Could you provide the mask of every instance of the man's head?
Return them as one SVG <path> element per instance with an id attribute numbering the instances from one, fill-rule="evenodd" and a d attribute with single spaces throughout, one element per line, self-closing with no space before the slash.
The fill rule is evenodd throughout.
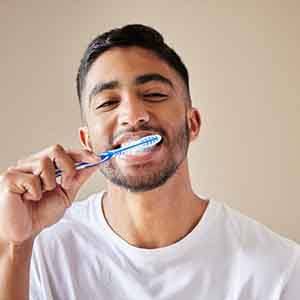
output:
<path id="1" fill-rule="evenodd" d="M 177 53 L 165 43 L 163 37 L 159 32 L 152 28 L 141 24 L 132 24 L 134 25 L 129 25 L 106 32 L 96 37 L 88 46 L 81 60 L 76 80 L 77 93 L 82 113 L 82 116 L 84 120 L 83 103 L 86 76 L 90 68 L 94 62 L 100 55 L 109 50 L 116 47 L 122 47 L 137 46 L 151 51 L 175 70 L 179 74 L 186 86 L 187 96 L 187 100 L 190 101 L 189 80 L 188 70 Z"/>
<path id="2" fill-rule="evenodd" d="M 157 133 L 161 135 L 163 139 L 162 143 L 145 153 L 138 155 L 130 155 L 111 160 L 100 166 L 101 172 L 113 183 L 135 192 L 151 190 L 163 184 L 174 174 L 186 157 L 189 141 L 197 136 L 200 125 L 200 117 L 198 111 L 191 107 L 188 82 L 188 73 L 178 55 L 164 43 L 160 34 L 152 29 L 141 25 L 129 25 L 122 28 L 105 33 L 93 41 L 88 48 L 81 63 L 77 79 L 77 89 L 86 125 L 80 128 L 80 140 L 85 147 L 97 153 L 149 134 Z"/>

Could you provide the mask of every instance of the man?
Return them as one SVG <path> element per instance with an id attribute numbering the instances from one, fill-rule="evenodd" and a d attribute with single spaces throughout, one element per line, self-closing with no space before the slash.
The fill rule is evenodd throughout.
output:
<path id="1" fill-rule="evenodd" d="M 161 35 L 153 29 L 142 25 L 129 25 L 103 34 L 90 43 L 82 59 L 77 78 L 77 88 L 82 113 L 83 125 L 78 132 L 84 150 L 67 150 L 60 145 L 55 145 L 19 162 L 5 171 L 1 178 L 0 211 L 0 255 L 1 299 L 129 299 L 193 299 L 288 300 L 299 299 L 300 263 L 300 250 L 297 244 L 278 236 L 252 220 L 215 201 L 198 197 L 192 190 L 189 175 L 187 157 L 188 146 L 198 135 L 201 124 L 199 111 L 192 106 L 189 90 L 188 72 L 180 58 L 164 41 Z M 163 142 L 144 152 L 124 155 L 97 166 L 77 171 L 73 164 L 79 161 L 98 162 L 96 154 L 150 134 L 160 134 Z M 73 203 L 76 194 L 84 182 L 99 169 L 107 180 L 106 190 L 92 195 L 85 201 Z M 55 170 L 58 166 L 63 171 L 61 182 L 56 181 Z"/>

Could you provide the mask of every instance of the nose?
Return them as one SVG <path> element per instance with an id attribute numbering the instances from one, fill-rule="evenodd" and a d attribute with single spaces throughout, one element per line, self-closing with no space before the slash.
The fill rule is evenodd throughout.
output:
<path id="1" fill-rule="evenodd" d="M 149 112 L 148 112 L 146 107 L 142 100 L 137 97 L 129 96 L 122 100 L 124 100 L 121 106 L 121 110 L 119 116 L 119 124 L 122 126 L 134 127 L 149 122 L 150 118 Z"/>

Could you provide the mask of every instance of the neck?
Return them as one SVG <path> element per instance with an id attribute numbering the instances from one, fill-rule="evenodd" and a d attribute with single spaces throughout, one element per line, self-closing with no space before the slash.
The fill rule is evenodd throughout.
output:
<path id="1" fill-rule="evenodd" d="M 142 248 L 155 248 L 164 247 L 172 244 L 186 236 L 196 225 L 200 220 L 207 206 L 207 201 L 199 198 L 193 193 L 191 186 L 186 162 L 184 162 L 172 177 L 162 186 L 147 192 L 133 193 L 109 183 L 108 188 L 103 200 L 103 211 L 107 222 L 116 233 L 130 244 Z"/>

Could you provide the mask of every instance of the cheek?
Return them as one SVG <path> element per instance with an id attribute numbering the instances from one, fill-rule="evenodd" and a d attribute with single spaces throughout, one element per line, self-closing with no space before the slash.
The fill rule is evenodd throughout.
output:
<path id="1" fill-rule="evenodd" d="M 93 146 L 94 151 L 99 152 L 100 152 L 104 151 L 108 149 L 110 145 L 111 135 L 109 128 L 107 126 L 103 126 L 103 124 L 101 124 L 97 123 L 92 126 L 90 126 L 90 131 L 89 129 L 90 135 L 90 140 Z"/>
<path id="2" fill-rule="evenodd" d="M 87 119 L 89 130 L 91 142 L 93 146 L 94 151 L 100 152 L 105 151 L 111 148 L 111 143 L 114 130 L 116 114 L 115 113 L 103 114 L 97 113 L 97 111 L 91 111 Z"/>
<path id="3" fill-rule="evenodd" d="M 174 144 L 177 144 L 178 135 L 180 135 L 183 129 L 182 129 L 185 124 L 185 120 L 183 116 L 179 117 L 178 117 L 175 119 L 167 118 L 167 117 L 162 120 L 159 125 L 165 132 L 166 144 L 166 146 L 170 147 L 174 147 Z"/>
<path id="4" fill-rule="evenodd" d="M 183 106 L 184 105 L 169 105 L 165 107 L 164 107 L 159 111 L 160 117 L 161 122 L 167 126 L 173 132 L 178 126 L 180 124 L 185 120 L 186 116 L 186 112 Z"/>

